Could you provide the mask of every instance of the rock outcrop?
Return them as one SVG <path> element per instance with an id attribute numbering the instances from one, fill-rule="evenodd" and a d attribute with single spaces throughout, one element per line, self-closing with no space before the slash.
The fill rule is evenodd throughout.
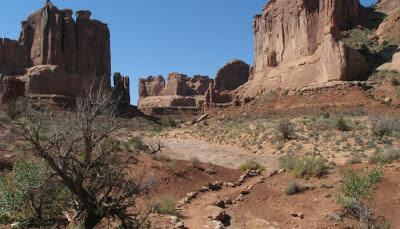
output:
<path id="1" fill-rule="evenodd" d="M 0 39 L 0 74 L 7 76 L 12 76 L 25 82 L 25 89 L 27 94 L 57 94 L 69 96 L 75 96 L 81 93 L 82 85 L 90 81 L 103 81 L 104 88 L 109 90 L 111 87 L 111 65 L 110 42 L 110 33 L 107 25 L 99 21 L 90 19 L 91 11 L 76 11 L 76 23 L 72 16 L 72 10 L 66 9 L 59 10 L 48 1 L 44 7 L 29 15 L 26 21 L 22 21 L 22 30 L 18 41 L 7 39 Z"/>
<path id="2" fill-rule="evenodd" d="M 115 96 L 119 99 L 119 103 L 124 104 L 130 104 L 130 86 L 129 77 L 127 76 L 122 76 L 119 72 L 115 72 L 113 76 L 114 87 L 113 90 L 114 96 Z"/>
<path id="3" fill-rule="evenodd" d="M 190 78 L 186 75 L 174 72 L 168 74 L 168 79 L 166 84 L 164 77 L 160 75 L 157 77 L 150 76 L 145 79 L 139 79 L 139 97 L 138 106 L 139 108 L 150 107 L 172 107 L 176 106 L 193 107 L 200 107 L 204 101 L 204 95 L 208 88 L 208 85 L 213 81 L 207 76 L 196 75 Z"/>
<path id="4" fill-rule="evenodd" d="M 215 77 L 214 82 L 215 86 L 215 90 L 219 91 L 219 92 L 227 90 L 230 91 L 237 89 L 240 86 L 247 82 L 249 77 L 249 72 L 250 66 L 244 62 L 245 61 L 233 59 L 222 67 L 223 68 L 219 69 Z"/>
<path id="5" fill-rule="evenodd" d="M 340 31 L 350 29 L 357 25 L 358 18 L 361 6 L 358 0 L 270 0 L 263 8 L 263 14 L 255 16 L 253 26 L 255 37 L 254 41 L 255 51 L 255 58 L 252 70 L 253 74 L 248 82 L 238 90 L 239 94 L 251 97 L 269 90 L 277 88 L 290 88 L 295 89 L 304 86 L 338 80 L 355 80 L 363 77 L 368 69 L 367 63 L 358 51 L 347 48 L 341 38 Z"/>

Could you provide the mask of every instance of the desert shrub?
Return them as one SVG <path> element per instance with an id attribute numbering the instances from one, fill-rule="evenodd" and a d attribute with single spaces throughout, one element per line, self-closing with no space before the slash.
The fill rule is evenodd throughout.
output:
<path id="1" fill-rule="evenodd" d="M 337 121 L 336 125 L 338 130 L 343 131 L 350 131 L 351 129 L 351 128 L 347 122 L 343 117 L 340 117 Z"/>
<path id="2" fill-rule="evenodd" d="M 294 166 L 295 165 L 298 158 L 294 156 L 295 155 L 289 153 L 287 156 L 282 156 L 284 157 L 279 158 L 279 166 L 281 169 L 292 170 L 293 170 Z"/>
<path id="3" fill-rule="evenodd" d="M 320 157 L 318 158 L 314 156 L 303 156 L 302 158 L 298 158 L 295 163 L 293 167 L 292 174 L 293 177 L 297 178 L 307 176 L 307 175 L 322 176 L 326 169 L 326 161 L 325 159 Z"/>
<path id="4" fill-rule="evenodd" d="M 323 115 L 324 120 L 325 119 L 328 119 L 330 116 L 330 114 L 327 110 Z"/>
<path id="5" fill-rule="evenodd" d="M 140 136 L 135 136 L 131 138 L 128 142 L 128 144 L 132 146 L 134 149 L 139 150 L 146 150 L 147 147 L 146 146 L 143 142 L 142 137 Z"/>
<path id="6" fill-rule="evenodd" d="M 302 191 L 300 183 L 297 181 L 292 181 L 290 182 L 289 182 L 287 186 L 284 190 L 284 192 L 288 195 L 292 195 L 300 193 Z"/>
<path id="7" fill-rule="evenodd" d="M 171 162 L 172 160 L 169 156 L 165 155 L 156 154 L 152 154 L 151 157 L 153 159 L 159 161 Z"/>
<path id="8" fill-rule="evenodd" d="M 390 163 L 394 161 L 400 161 L 400 148 L 396 148 L 398 149 L 391 149 L 385 152 L 376 152 L 372 155 L 369 158 L 369 163 L 374 164 L 380 163 L 381 164 L 385 164 Z"/>
<path id="9" fill-rule="evenodd" d="M 200 162 L 199 158 L 195 157 L 191 157 L 188 163 L 187 162 L 187 166 L 192 167 L 197 167 Z"/>
<path id="10" fill-rule="evenodd" d="M 67 208 L 68 194 L 67 189 L 57 180 L 53 179 L 49 179 L 50 176 L 43 161 L 23 160 L 19 160 L 14 165 L 13 169 L 14 173 L 4 172 L 0 177 L 0 218 L 4 223 L 13 222 L 19 222 L 21 226 L 34 226 L 47 224 L 51 225 L 62 218 L 62 211 Z"/>
<path id="11" fill-rule="evenodd" d="M 362 163 L 362 161 L 360 157 L 358 156 L 353 156 L 353 157 L 349 159 L 346 163 L 346 164 L 350 164 L 350 165 Z"/>
<path id="12" fill-rule="evenodd" d="M 177 201 L 173 198 L 169 196 L 163 196 L 153 207 L 152 211 L 155 213 L 162 214 L 176 215 L 175 207 L 177 203 Z"/>
<path id="13" fill-rule="evenodd" d="M 400 81 L 395 77 L 393 77 L 391 81 L 392 85 L 395 86 L 399 86 L 400 85 Z"/>
<path id="14" fill-rule="evenodd" d="M 177 127 L 178 125 L 176 120 L 171 117 L 166 118 L 164 121 L 163 119 L 162 125 L 168 127 Z"/>
<path id="15" fill-rule="evenodd" d="M 204 171 L 204 173 L 209 175 L 216 174 L 217 172 L 215 167 L 212 163 L 208 163 L 207 166 L 207 167 Z"/>
<path id="16" fill-rule="evenodd" d="M 21 98 L 14 100 L 7 101 L 4 107 L 4 109 L 7 115 L 10 119 L 14 120 L 20 116 L 24 110 L 26 106 L 26 100 Z"/>
<path id="17" fill-rule="evenodd" d="M 247 169 L 252 170 L 256 170 L 265 171 L 265 167 L 260 164 L 259 163 L 252 160 L 250 161 L 245 163 L 238 167 L 240 168 L 237 169 L 244 171 L 249 170 Z"/>
<path id="18" fill-rule="evenodd" d="M 283 139 L 290 139 L 295 133 L 295 124 L 290 121 L 290 120 L 286 118 L 281 120 L 280 121 L 277 126 L 277 131 L 282 135 Z"/>
<path id="19" fill-rule="evenodd" d="M 371 212 L 367 206 L 365 205 L 365 201 L 372 201 L 372 192 L 377 189 L 376 183 L 381 180 L 382 175 L 381 167 L 379 166 L 372 169 L 365 168 L 356 170 L 348 169 L 343 172 L 344 174 L 341 180 L 342 185 L 340 189 L 339 188 L 340 194 L 336 195 L 336 200 L 341 206 L 345 208 L 348 213 L 356 217 L 360 223 L 360 227 L 364 228 L 366 226 L 368 229 L 371 221 Z"/>
<path id="20" fill-rule="evenodd" d="M 386 117 L 376 117 L 372 119 L 372 133 L 376 136 L 382 138 L 385 136 L 389 136 L 392 132 L 395 125 L 395 121 L 393 119 Z"/>

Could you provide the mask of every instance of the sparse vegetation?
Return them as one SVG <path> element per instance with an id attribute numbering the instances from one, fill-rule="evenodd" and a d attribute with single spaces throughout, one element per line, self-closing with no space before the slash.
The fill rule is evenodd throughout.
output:
<path id="1" fill-rule="evenodd" d="M 316 176 L 322 176 L 324 173 L 327 167 L 326 166 L 326 161 L 325 159 L 320 157 L 318 158 L 314 156 L 305 156 L 297 159 L 296 162 L 293 167 L 292 174 L 293 177 L 298 178 L 307 176 L 311 175 Z"/>
<path id="2" fill-rule="evenodd" d="M 350 131 L 351 129 L 351 128 L 346 120 L 341 116 L 337 121 L 336 125 L 338 130 L 343 131 Z"/>
<path id="3" fill-rule="evenodd" d="M 260 164 L 257 162 L 250 160 L 252 161 L 250 161 L 246 163 L 245 163 L 238 168 L 238 169 L 243 171 L 250 170 L 256 170 L 265 171 L 265 167 Z"/>
<path id="4" fill-rule="evenodd" d="M 285 119 L 280 120 L 277 126 L 277 130 L 281 135 L 283 139 L 289 139 L 294 136 L 295 132 L 295 127 L 294 123 L 292 123 L 289 119 L 285 118 Z"/>
<path id="5" fill-rule="evenodd" d="M 376 117 L 372 119 L 372 133 L 376 136 L 380 138 L 382 138 L 385 136 L 389 136 L 392 132 L 395 125 L 395 121 L 393 119 L 385 117 Z"/>
<path id="6" fill-rule="evenodd" d="M 195 157 L 191 157 L 187 165 L 189 167 L 198 167 L 198 166 L 200 162 L 199 158 Z"/>
<path id="7" fill-rule="evenodd" d="M 46 168 L 44 161 L 23 160 L 21 159 L 14 164 L 13 173 L 4 172 L 0 177 L 0 219 L 3 223 L 18 222 L 21 227 L 36 227 L 48 225 L 54 225 L 66 223 L 62 219 L 62 212 L 68 208 L 68 192 L 64 185 L 60 183 L 57 179 L 52 178 Z"/>
<path id="8" fill-rule="evenodd" d="M 115 144 L 107 144 L 111 132 L 115 130 L 118 125 L 118 121 L 115 117 L 116 107 L 116 102 L 113 98 L 111 93 L 100 90 L 95 91 L 92 85 L 87 88 L 83 97 L 77 99 L 75 112 L 71 113 L 66 112 L 56 116 L 51 112 L 42 111 L 33 109 L 29 106 L 18 121 L 18 126 L 15 130 L 15 134 L 22 137 L 30 146 L 35 155 L 45 160 L 54 175 L 60 179 L 72 195 L 69 199 L 70 203 L 79 214 L 71 215 L 71 226 L 82 226 L 86 228 L 94 228 L 104 218 L 111 218 L 118 219 L 122 227 L 137 227 L 146 223 L 147 214 L 139 214 L 132 217 L 127 211 L 134 206 L 137 195 L 150 187 L 155 181 L 153 176 L 143 174 L 134 174 L 129 168 L 134 162 L 134 158 L 117 152 L 113 152 Z"/>
<path id="9" fill-rule="evenodd" d="M 376 183 L 381 180 L 382 174 L 383 176 L 380 166 L 378 166 L 372 169 L 362 169 L 356 170 L 348 169 L 344 171 L 344 175 L 341 180 L 342 186 L 339 190 L 340 190 L 340 194 L 336 196 L 336 201 L 343 207 L 344 207 L 349 214 L 357 218 L 361 228 L 370 228 L 372 221 L 372 216 L 371 212 L 369 208 L 365 203 L 365 201 L 370 201 L 372 198 L 372 192 L 377 189 Z"/>
<path id="10" fill-rule="evenodd" d="M 284 192 L 288 195 L 292 195 L 300 193 L 302 191 L 300 183 L 297 181 L 291 181 L 284 190 Z"/>
<path id="11" fill-rule="evenodd" d="M 162 214 L 176 215 L 175 207 L 177 203 L 177 201 L 173 198 L 169 196 L 164 196 L 153 206 L 152 211 L 153 212 L 157 213 Z"/>

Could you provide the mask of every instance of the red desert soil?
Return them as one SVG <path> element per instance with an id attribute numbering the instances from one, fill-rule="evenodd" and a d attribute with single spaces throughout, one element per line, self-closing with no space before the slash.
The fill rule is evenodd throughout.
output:
<path id="1" fill-rule="evenodd" d="M 239 196 L 241 189 L 253 186 L 249 194 L 244 196 L 243 201 L 239 201 L 231 205 L 226 205 L 225 212 L 230 217 L 225 223 L 225 228 L 321 228 L 359 228 L 349 218 L 339 221 L 331 219 L 343 214 L 343 210 L 334 201 L 335 196 L 338 192 L 340 185 L 340 171 L 349 166 L 339 166 L 332 171 L 333 173 L 322 178 L 298 179 L 302 186 L 315 187 L 315 190 L 310 189 L 296 195 L 290 196 L 286 195 L 283 190 L 292 179 L 290 172 L 285 172 L 271 176 L 269 171 L 257 177 L 248 178 L 245 183 L 238 187 L 224 187 L 220 190 L 211 192 L 201 193 L 190 203 L 184 206 L 184 209 L 181 214 L 182 220 L 187 228 L 206 228 L 209 223 L 209 219 L 207 219 L 207 206 L 219 200 L 225 200 L 225 198 L 229 198 L 233 200 Z M 400 219 L 398 215 L 400 211 L 400 194 L 398 193 L 400 181 L 399 173 L 400 169 L 400 163 L 385 166 L 384 170 L 384 178 L 379 184 L 379 188 L 373 198 L 373 202 L 369 204 L 376 216 L 385 216 L 392 224 L 392 228 L 400 228 Z M 265 178 L 263 183 L 257 184 L 261 176 Z M 292 216 L 292 214 L 304 215 L 304 218 L 296 217 Z M 356 167 L 364 167 L 365 165 L 356 165 Z M 326 198 L 328 192 L 330 196 Z M 330 185 L 334 188 L 328 188 Z"/>

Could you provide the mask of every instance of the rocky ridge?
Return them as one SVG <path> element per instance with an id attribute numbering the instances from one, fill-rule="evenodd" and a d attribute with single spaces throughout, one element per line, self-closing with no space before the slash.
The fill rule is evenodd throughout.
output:
<path id="1" fill-rule="evenodd" d="M 139 79 L 139 98 L 138 107 L 140 108 L 151 107 L 173 107 L 177 106 L 190 107 L 203 107 L 203 105 L 211 106 L 212 104 L 219 103 L 225 103 L 232 102 L 233 98 L 231 92 L 248 81 L 250 66 L 243 61 L 233 59 L 221 68 L 216 74 L 215 79 L 211 79 L 207 76 L 196 75 L 192 77 L 188 77 L 187 75 L 175 73 L 169 73 L 167 83 L 162 75 L 156 77 L 150 76 L 145 79 Z"/>

